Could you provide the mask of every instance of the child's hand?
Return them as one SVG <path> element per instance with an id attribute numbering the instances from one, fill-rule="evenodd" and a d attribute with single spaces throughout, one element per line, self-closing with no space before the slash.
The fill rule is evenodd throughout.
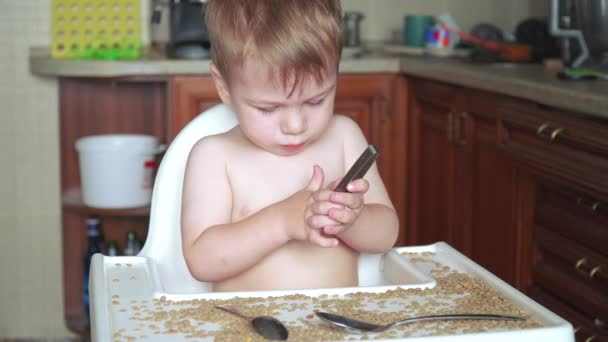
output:
<path id="1" fill-rule="evenodd" d="M 369 190 L 369 182 L 362 178 L 350 182 L 347 187 L 348 192 L 339 192 L 331 191 L 328 199 L 333 204 L 338 205 L 328 210 L 327 215 L 330 218 L 339 223 L 336 225 L 328 225 L 323 228 L 323 233 L 330 235 L 336 235 L 348 229 L 358 218 L 364 206 L 364 194 Z M 330 184 L 327 188 L 334 189 L 340 181 L 340 178 Z"/>
<path id="2" fill-rule="evenodd" d="M 282 208 L 291 220 L 287 222 L 287 227 L 290 238 L 298 240 L 305 240 L 322 247 L 334 247 L 339 244 L 339 240 L 335 237 L 328 237 L 323 234 L 323 227 L 330 225 L 340 225 L 340 222 L 333 219 L 328 216 L 328 212 L 333 209 L 341 208 L 341 205 L 333 203 L 329 200 L 332 191 L 322 188 L 324 177 L 323 171 L 320 167 L 315 165 L 313 171 L 313 175 L 307 186 L 302 190 L 292 196 L 285 201 L 286 206 Z M 304 215 L 302 224 L 294 222 L 292 213 L 301 212 L 304 208 Z"/>

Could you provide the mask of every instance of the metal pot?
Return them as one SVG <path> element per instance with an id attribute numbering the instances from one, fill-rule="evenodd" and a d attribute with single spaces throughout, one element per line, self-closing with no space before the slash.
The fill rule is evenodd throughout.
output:
<path id="1" fill-rule="evenodd" d="M 358 47 L 361 45 L 360 32 L 360 22 L 364 17 L 362 13 L 358 12 L 344 12 L 342 20 L 342 39 L 344 47 Z"/>

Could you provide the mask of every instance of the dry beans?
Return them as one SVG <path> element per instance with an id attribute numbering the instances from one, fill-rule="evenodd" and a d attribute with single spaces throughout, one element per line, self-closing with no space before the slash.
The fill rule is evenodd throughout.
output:
<path id="1" fill-rule="evenodd" d="M 434 289 L 396 289 L 378 293 L 351 293 L 341 297 L 324 295 L 311 297 L 299 294 L 277 297 L 262 298 L 202 299 L 183 301 L 172 301 L 163 296 L 150 302 L 141 300 L 141 306 L 133 305 L 130 311 L 136 315 L 129 319 L 140 322 L 137 331 L 118 331 L 112 336 L 116 339 L 129 339 L 145 325 L 156 335 L 169 334 L 181 334 L 189 339 L 213 337 L 216 341 L 264 341 L 255 332 L 247 321 L 213 307 L 217 305 L 233 305 L 249 316 L 264 315 L 279 315 L 283 312 L 310 311 L 295 321 L 284 321 L 289 328 L 289 341 L 310 341 L 394 338 L 400 336 L 440 335 L 541 327 L 540 323 L 480 279 L 456 271 L 431 259 L 433 252 L 420 254 L 406 253 L 412 263 L 424 263 L 433 267 L 431 274 L 438 283 Z M 529 319 L 522 322 L 494 321 L 445 321 L 425 322 L 404 326 L 379 334 L 362 335 L 355 337 L 324 325 L 310 322 L 315 321 L 312 311 L 328 311 L 379 324 L 383 324 L 414 316 L 437 314 L 462 313 L 489 313 L 521 316 Z M 410 299 L 400 311 L 384 312 L 380 309 L 404 299 Z M 209 322 L 220 329 L 204 329 Z M 370 302 L 381 310 L 370 310 Z"/>

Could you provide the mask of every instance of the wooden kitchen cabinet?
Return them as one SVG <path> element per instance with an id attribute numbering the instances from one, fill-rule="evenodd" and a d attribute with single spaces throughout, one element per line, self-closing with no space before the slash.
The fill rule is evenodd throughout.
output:
<path id="1" fill-rule="evenodd" d="M 474 91 L 438 82 L 413 79 L 410 86 L 409 139 L 409 186 L 407 243 L 417 245 L 445 241 L 459 250 L 504 280 L 516 286 L 520 283 L 520 256 L 517 252 L 519 230 L 516 221 L 516 213 L 518 192 L 516 186 L 517 172 L 512 161 L 498 146 L 498 132 L 495 111 L 496 95 Z"/>
<path id="2" fill-rule="evenodd" d="M 428 80 L 410 78 L 408 83 L 410 100 L 408 116 L 409 180 L 407 244 L 419 245 L 444 240 L 490 271 L 573 323 L 578 341 L 608 340 L 608 181 L 608 121 L 545 107 L 531 102 Z"/>
<path id="3" fill-rule="evenodd" d="M 400 157 L 405 155 L 405 137 L 404 133 L 406 124 L 405 101 L 405 84 L 402 78 L 393 74 L 374 74 L 370 75 L 350 74 L 339 75 L 336 93 L 335 108 L 336 113 L 347 115 L 357 122 L 369 142 L 375 144 L 379 149 L 378 167 L 396 208 L 402 224 L 397 244 L 401 245 L 405 238 L 405 229 L 403 224 L 405 220 L 405 159 Z M 170 133 L 172 138 L 189 122 L 200 113 L 221 102 L 211 76 L 179 76 L 171 79 L 171 101 L 172 115 Z"/>
<path id="4" fill-rule="evenodd" d="M 498 113 L 500 121 L 502 146 L 515 158 L 535 175 L 534 204 L 533 214 L 528 225 L 533 232 L 532 244 L 531 276 L 525 289 L 533 298 L 571 321 L 577 330 L 577 341 L 601 341 L 608 339 L 608 240 L 608 122 L 539 106 L 521 101 L 509 101 L 499 107 Z"/>

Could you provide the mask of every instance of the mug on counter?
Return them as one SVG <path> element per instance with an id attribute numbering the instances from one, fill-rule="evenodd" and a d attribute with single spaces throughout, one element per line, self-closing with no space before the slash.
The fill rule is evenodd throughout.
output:
<path id="1" fill-rule="evenodd" d="M 426 42 L 426 31 L 433 26 L 435 21 L 433 16 L 427 15 L 406 15 L 404 18 L 403 39 L 403 43 L 407 46 L 416 47 L 424 47 Z"/>

